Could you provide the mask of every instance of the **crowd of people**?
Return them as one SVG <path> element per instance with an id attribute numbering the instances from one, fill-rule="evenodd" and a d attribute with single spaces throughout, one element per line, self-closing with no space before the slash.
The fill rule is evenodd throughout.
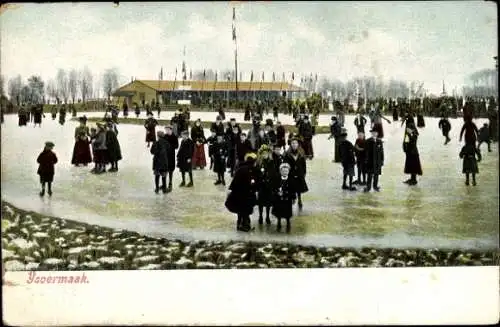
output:
<path id="1" fill-rule="evenodd" d="M 147 118 L 144 123 L 146 144 L 152 157 L 155 193 L 172 193 L 175 168 L 179 169 L 181 180 L 179 187 L 194 187 L 193 170 L 207 167 L 214 172 L 214 183 L 218 188 L 226 185 L 226 175 L 230 174 L 229 193 L 225 202 L 226 208 L 237 216 L 237 231 L 252 231 L 250 217 L 256 206 L 259 213 L 258 224 L 271 224 L 271 214 L 277 218 L 277 229 L 281 231 L 283 219 L 286 223 L 286 230 L 290 232 L 293 207 L 296 203 L 300 211 L 303 207 L 302 195 L 309 190 L 307 179 L 307 162 L 314 159 L 313 139 L 315 135 L 315 127 L 310 118 L 319 114 L 304 106 L 299 106 L 295 117 L 297 133 L 288 133 L 278 119 L 262 120 L 261 112 L 266 109 L 250 110 L 251 128 L 245 133 L 234 118 L 226 119 L 224 110 L 220 109 L 219 114 L 210 127 L 210 136 L 206 136 L 200 119 L 191 124 L 188 110 L 176 112 L 168 125 L 160 130 L 151 108 L 147 112 Z M 331 119 L 329 139 L 334 139 L 334 162 L 343 165 L 342 190 L 357 191 L 356 185 L 363 186 L 363 192 L 380 191 L 379 179 L 385 162 L 384 149 L 384 123 L 400 122 L 404 127 L 403 150 L 406 156 L 404 171 L 410 177 L 404 182 L 409 185 L 417 185 L 417 176 L 423 175 L 418 148 L 419 129 L 426 127 L 423 112 L 410 110 L 392 116 L 392 121 L 384 116 L 384 106 L 375 102 L 368 111 L 358 110 L 353 126 L 358 135 L 353 145 L 348 139 L 348 128 L 345 124 L 345 111 L 339 110 Z M 80 118 L 74 134 L 75 142 L 71 163 L 76 166 L 94 164 L 92 173 L 116 172 L 122 156 L 118 135 L 117 125 L 119 112 L 117 106 L 110 106 L 107 111 L 103 121 L 96 124 L 96 128 L 88 128 L 86 116 Z M 466 104 L 463 109 L 464 124 L 460 132 L 460 141 L 464 138 L 465 144 L 458 155 L 462 159 L 466 185 L 477 185 L 478 164 L 481 160 L 480 144 L 486 143 L 490 152 L 492 142 L 497 142 L 497 115 L 489 114 L 489 123 L 478 129 L 473 120 L 475 114 L 474 109 Z M 57 158 L 52 150 L 54 143 L 47 142 L 43 151 L 37 159 L 42 189 L 39 195 L 44 196 L 47 184 L 49 197 Z M 19 110 L 19 125 L 24 126 L 29 121 L 40 125 L 44 116 L 42 107 L 38 106 L 31 111 Z M 448 117 L 450 111 L 443 108 L 438 125 L 443 134 L 445 146 L 450 141 L 451 124 Z M 370 137 L 364 138 L 367 125 Z M 208 164 L 204 145 L 208 146 Z"/>

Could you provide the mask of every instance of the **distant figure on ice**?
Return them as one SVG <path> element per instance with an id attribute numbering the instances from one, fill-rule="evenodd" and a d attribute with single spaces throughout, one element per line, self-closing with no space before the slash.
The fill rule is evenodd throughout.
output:
<path id="1" fill-rule="evenodd" d="M 100 122 L 96 123 L 97 129 L 96 135 L 93 139 L 92 147 L 94 151 L 94 159 L 96 166 L 94 173 L 99 174 L 104 173 L 106 170 L 107 157 L 106 134 L 106 128 L 104 124 Z"/>
<path id="2" fill-rule="evenodd" d="M 359 132 L 365 133 L 365 126 L 367 122 L 366 118 L 363 115 L 359 110 L 358 113 L 355 118 L 354 120 L 354 124 L 357 130 L 357 133 L 361 133 Z"/>
<path id="3" fill-rule="evenodd" d="M 365 166 L 368 177 L 367 184 L 363 192 L 369 192 L 373 184 L 373 189 L 378 192 L 380 188 L 378 184 L 379 180 L 379 175 L 381 175 L 382 166 L 384 165 L 384 152 L 383 145 L 382 141 L 378 137 L 378 131 L 373 128 L 369 131 L 371 132 L 371 136 L 366 142 L 366 157 Z"/>
<path id="4" fill-rule="evenodd" d="M 278 176 L 273 161 L 271 148 L 267 145 L 262 145 L 258 152 L 256 165 L 257 185 L 258 194 L 257 195 L 257 202 L 259 210 L 259 224 L 263 225 L 263 213 L 265 207 L 266 209 L 266 224 L 271 224 L 270 217 L 270 212 L 273 201 L 273 187 L 276 183 Z"/>
<path id="5" fill-rule="evenodd" d="M 45 115 L 43 113 L 43 105 L 36 105 L 33 116 L 34 127 L 36 127 L 37 123 L 41 128 L 42 118 L 43 116 L 45 119 Z"/>
<path id="6" fill-rule="evenodd" d="M 488 116 L 490 132 L 489 134 L 493 143 L 498 141 L 498 107 L 496 106 L 491 105 L 490 109 L 488 111 Z"/>
<path id="7" fill-rule="evenodd" d="M 152 145 L 150 151 L 153 156 L 153 164 L 152 166 L 154 174 L 154 178 L 155 188 L 154 192 L 158 195 L 160 188 L 159 182 L 161 177 L 162 184 L 161 189 L 164 194 L 168 192 L 166 177 L 168 169 L 169 164 L 168 159 L 168 150 L 169 144 L 167 140 L 165 139 L 163 131 L 159 130 L 157 133 L 157 139 Z"/>
<path id="8" fill-rule="evenodd" d="M 447 118 L 444 114 L 438 124 L 439 128 L 441 129 L 442 133 L 445 138 L 445 142 L 444 145 L 448 144 L 450 141 L 449 133 L 451 129 L 451 124 L 448 118 Z"/>
<path id="9" fill-rule="evenodd" d="M 155 108 L 157 112 L 158 120 L 160 117 L 161 111 L 161 107 L 159 101 L 158 101 L 155 106 Z"/>
<path id="10" fill-rule="evenodd" d="M 92 162 L 91 152 L 89 145 L 89 138 L 90 134 L 89 129 L 86 125 L 86 117 L 79 117 L 80 125 L 75 128 L 75 133 L 74 135 L 75 139 L 75 143 L 73 151 L 72 159 L 71 164 L 77 166 L 81 164 L 85 166 Z"/>
<path id="11" fill-rule="evenodd" d="M 18 126 L 26 126 L 28 121 L 26 109 L 22 106 L 21 106 L 18 111 Z"/>
<path id="12" fill-rule="evenodd" d="M 281 219 L 286 219 L 286 231 L 290 233 L 291 227 L 290 221 L 293 215 L 293 204 L 294 204 L 298 193 L 295 187 L 294 180 L 290 176 L 290 165 L 287 163 L 282 163 L 279 168 L 280 174 L 277 181 L 272 184 L 273 188 L 272 201 L 272 213 L 277 219 L 277 231 L 281 231 Z"/>
<path id="13" fill-rule="evenodd" d="M 55 120 L 57 117 L 57 107 L 54 105 L 51 110 L 51 114 L 52 120 Z"/>
<path id="14" fill-rule="evenodd" d="M 298 132 L 302 140 L 302 145 L 306 159 L 312 160 L 314 155 L 312 140 L 313 136 L 313 129 L 310 121 L 308 116 L 304 116 L 304 120 L 299 126 Z"/>
<path id="15" fill-rule="evenodd" d="M 214 153 L 214 145 L 217 141 L 217 136 L 216 138 L 215 132 L 211 132 L 211 135 L 207 138 L 206 142 L 208 146 L 208 157 L 210 158 L 210 162 L 209 169 L 211 170 L 213 169 Z M 226 139 L 228 139 L 227 133 L 226 135 Z M 227 144 L 228 146 L 228 142 L 226 142 Z"/>
<path id="16" fill-rule="evenodd" d="M 277 142 L 276 140 L 277 145 L 284 149 L 285 149 L 286 145 L 286 131 L 285 129 L 282 125 L 280 121 L 277 121 L 276 124 L 276 136 Z"/>
<path id="17" fill-rule="evenodd" d="M 129 109 L 126 101 L 124 101 L 122 107 L 123 112 L 123 116 L 126 118 L 128 118 L 128 115 Z"/>
<path id="18" fill-rule="evenodd" d="M 148 114 L 148 118 L 145 121 L 144 126 L 146 130 L 146 138 L 145 140 L 149 149 L 151 143 L 156 141 L 156 134 L 155 130 L 157 125 L 158 125 L 158 121 L 154 118 L 152 114 Z"/>
<path id="19" fill-rule="evenodd" d="M 111 168 L 107 171 L 112 172 L 118 172 L 118 161 L 122 160 L 122 156 L 121 149 L 117 136 L 118 132 L 115 124 L 111 120 L 107 124 L 106 136 L 107 160 L 111 165 Z"/>
<path id="20" fill-rule="evenodd" d="M 378 134 L 377 133 L 379 139 L 381 139 L 384 137 L 384 133 L 382 120 L 384 120 L 388 123 L 391 124 L 390 120 L 384 117 L 381 112 L 379 108 L 375 108 L 370 112 L 370 116 L 372 127 L 372 129 L 376 130 Z"/>
<path id="21" fill-rule="evenodd" d="M 392 111 L 393 121 L 395 122 L 399 120 L 398 109 L 397 105 L 391 101 L 390 106 L 392 107 Z"/>
<path id="22" fill-rule="evenodd" d="M 305 157 L 304 152 L 299 146 L 299 141 L 295 136 L 291 141 L 289 149 L 285 153 L 284 157 L 284 161 L 290 165 L 290 177 L 292 178 L 297 196 L 298 202 L 298 206 L 299 210 L 302 210 L 303 206 L 301 195 L 304 193 L 308 192 L 308 186 L 305 179 L 307 170 L 307 165 Z"/>
<path id="23" fill-rule="evenodd" d="M 331 116 L 330 131 L 330 135 L 328 139 L 334 138 L 334 158 L 333 162 L 338 163 L 340 162 L 340 155 L 339 148 L 340 142 L 341 126 L 337 119 L 337 117 L 333 116 L 332 118 Z"/>
<path id="24" fill-rule="evenodd" d="M 135 105 L 135 109 L 134 111 L 137 119 L 139 116 L 141 111 L 139 106 L 136 102 Z"/>
<path id="25" fill-rule="evenodd" d="M 366 185 L 366 174 L 365 163 L 366 159 L 365 142 L 366 144 L 364 133 L 360 132 L 359 133 L 354 145 L 355 149 L 356 158 L 357 172 L 357 180 L 353 182 L 353 184 L 362 185 Z"/>
<path id="26" fill-rule="evenodd" d="M 410 124 L 406 127 L 404 140 L 403 145 L 403 149 L 406 155 L 404 174 L 410 174 L 411 178 L 403 182 L 409 185 L 417 185 L 416 175 L 422 176 L 422 170 L 417 145 L 418 135 L 418 131 L 415 126 Z"/>
<path id="27" fill-rule="evenodd" d="M 170 192 L 172 191 L 173 175 L 176 165 L 176 157 L 175 152 L 179 145 L 179 141 L 177 136 L 173 134 L 173 129 L 171 125 L 167 125 L 165 128 L 165 133 L 164 138 L 168 141 L 169 145 L 167 149 L 168 163 L 168 176 L 169 182 L 167 191 Z"/>
<path id="28" fill-rule="evenodd" d="M 408 126 L 410 124 L 415 125 L 415 122 L 413 113 L 409 111 L 408 110 L 402 119 L 401 122 L 401 126 L 406 125 L 404 126 Z"/>
<path id="29" fill-rule="evenodd" d="M 223 135 L 216 135 L 216 140 L 212 146 L 213 166 L 213 170 L 217 175 L 217 179 L 214 185 L 221 185 L 225 186 L 225 179 L 224 175 L 226 170 L 226 162 L 229 154 L 227 141 L 226 143 Z"/>
<path id="30" fill-rule="evenodd" d="M 66 117 L 66 106 L 63 104 L 60 109 L 59 112 L 59 123 L 60 125 L 64 125 Z"/>
<path id="31" fill-rule="evenodd" d="M 256 198 L 255 194 L 257 190 L 257 186 L 254 167 L 257 155 L 253 153 L 248 153 L 240 164 L 229 187 L 230 193 L 229 193 L 225 202 L 225 207 L 231 212 L 237 214 L 237 230 L 239 231 L 248 232 L 252 230 L 250 216 L 256 203 Z"/>
<path id="32" fill-rule="evenodd" d="M 479 172 L 477 163 L 481 161 L 481 154 L 478 148 L 477 149 L 473 143 L 467 143 L 462 149 L 459 155 L 460 158 L 463 159 L 463 169 L 462 173 L 466 175 L 465 185 L 469 187 L 469 175 L 472 175 L 472 185 L 476 187 L 476 176 Z M 477 155 L 477 160 L 476 158 Z"/>
<path id="33" fill-rule="evenodd" d="M 195 142 L 195 146 L 193 155 L 192 162 L 193 169 L 198 169 L 196 168 L 204 169 L 206 165 L 206 161 L 205 146 L 206 140 L 203 128 L 201 124 L 201 119 L 198 119 L 195 124 L 191 129 L 191 139 Z"/>
<path id="34" fill-rule="evenodd" d="M 477 148 L 480 150 L 480 147 L 482 143 L 487 143 L 488 151 L 489 152 L 491 152 L 491 144 L 490 131 L 489 127 L 487 123 L 484 123 L 483 128 L 482 126 L 479 130 L 479 140 Z"/>
<path id="35" fill-rule="evenodd" d="M 39 166 L 37 173 L 40 177 L 40 181 L 42 189 L 39 196 L 44 196 L 46 183 L 48 187 L 48 195 L 51 196 L 52 194 L 52 185 L 55 172 L 55 165 L 58 161 L 56 154 L 52 150 L 54 147 L 54 143 L 50 142 L 46 142 L 44 149 L 39 155 L 37 159 Z"/>
<path id="36" fill-rule="evenodd" d="M 182 140 L 179 149 L 177 153 L 177 165 L 181 173 L 182 179 L 182 183 L 178 186 L 183 187 L 193 187 L 192 161 L 194 150 L 194 143 L 189 137 L 189 133 L 186 129 L 185 131 L 181 132 Z M 185 179 L 185 174 L 188 173 L 190 181 L 186 186 Z"/>
<path id="37" fill-rule="evenodd" d="M 355 161 L 355 149 L 351 142 L 347 140 L 347 130 L 344 128 L 342 128 L 340 136 L 339 152 L 341 161 L 343 168 L 343 180 L 342 189 L 345 190 L 355 191 L 357 189 L 353 185 L 353 181 Z M 349 187 L 346 183 L 349 178 Z"/>
<path id="38" fill-rule="evenodd" d="M 479 132 L 477 127 L 473 121 L 472 120 L 472 116 L 468 115 L 469 116 L 464 116 L 464 123 L 460 133 L 459 141 L 461 142 L 464 135 L 465 133 L 465 143 L 468 144 L 472 144 L 476 145 L 476 142 L 478 138 L 478 134 Z"/>
<path id="39" fill-rule="evenodd" d="M 423 114 L 423 107 L 421 104 L 417 112 L 417 127 L 420 128 L 424 128 L 425 126 L 425 122 Z"/>

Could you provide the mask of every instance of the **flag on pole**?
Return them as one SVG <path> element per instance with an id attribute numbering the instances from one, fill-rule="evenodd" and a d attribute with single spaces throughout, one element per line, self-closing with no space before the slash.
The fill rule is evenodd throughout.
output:
<path id="1" fill-rule="evenodd" d="M 272 80 L 274 83 L 275 81 L 275 74 L 273 71 Z"/>
<path id="2" fill-rule="evenodd" d="M 204 70 L 203 73 L 203 80 L 206 80 L 206 70 Z"/>
<path id="3" fill-rule="evenodd" d="M 292 72 L 292 81 L 294 81 L 294 72 Z"/>
<path id="4" fill-rule="evenodd" d="M 244 80 L 243 79 L 243 76 L 241 70 L 240 72 L 240 81 Z"/>
<path id="5" fill-rule="evenodd" d="M 215 75 L 215 82 L 217 82 L 218 77 L 218 73 L 216 70 Z"/>
<path id="6" fill-rule="evenodd" d="M 316 73 L 315 77 L 315 81 L 319 80 L 318 79 L 318 75 Z"/>
<path id="7" fill-rule="evenodd" d="M 251 71 L 250 82 L 253 82 L 253 76 L 254 78 L 253 74 L 253 70 Z"/>
<path id="8" fill-rule="evenodd" d="M 262 73 L 262 81 L 266 80 L 265 79 L 265 76 L 263 71 Z"/>
<path id="9" fill-rule="evenodd" d="M 282 76 L 282 81 L 285 81 L 285 73 L 283 73 Z"/>
<path id="10" fill-rule="evenodd" d="M 163 69 L 162 66 L 159 74 L 159 80 L 163 80 Z"/>
<path id="11" fill-rule="evenodd" d="M 233 6 L 233 15 L 232 32 L 232 40 L 236 42 L 236 35 L 235 22 L 236 16 L 235 12 L 235 8 Z"/>
<path id="12" fill-rule="evenodd" d="M 311 84 L 313 79 L 313 75 L 311 72 L 310 76 L 310 80 L 309 80 Z"/>
<path id="13" fill-rule="evenodd" d="M 192 70 L 190 70 L 190 80 L 192 80 Z"/>

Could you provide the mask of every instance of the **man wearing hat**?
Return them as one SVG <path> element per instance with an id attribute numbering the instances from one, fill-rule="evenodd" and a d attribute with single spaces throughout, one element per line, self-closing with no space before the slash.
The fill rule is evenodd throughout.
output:
<path id="1" fill-rule="evenodd" d="M 301 139 L 302 139 L 302 147 L 304 151 L 306 158 L 307 159 L 311 160 L 313 157 L 313 147 L 312 143 L 313 133 L 312 126 L 307 115 L 305 115 L 302 122 L 298 127 L 298 131 Z"/>
<path id="2" fill-rule="evenodd" d="M 122 160 L 121 148 L 119 141 L 117 137 L 118 131 L 114 122 L 112 121 L 108 121 L 107 126 L 106 133 L 107 163 L 111 163 L 111 167 L 108 172 L 114 172 L 118 171 L 118 161 Z"/>
<path id="3" fill-rule="evenodd" d="M 251 225 L 250 216 L 256 203 L 256 199 L 255 194 L 257 190 L 257 186 L 254 166 L 257 157 L 255 153 L 246 153 L 244 160 L 236 171 L 233 179 L 229 187 L 230 193 L 229 193 L 225 203 L 226 208 L 231 212 L 237 214 L 237 230 L 239 231 L 248 232 L 252 230 Z"/>
<path id="4" fill-rule="evenodd" d="M 85 166 L 92 162 L 92 158 L 89 144 L 89 140 L 90 132 L 88 126 L 86 126 L 86 117 L 80 117 L 79 119 L 80 125 L 75 128 L 75 133 L 74 135 L 75 139 L 75 143 L 71 163 L 76 166 L 82 164 Z"/>
<path id="5" fill-rule="evenodd" d="M 384 163 L 384 152 L 383 145 L 382 141 L 378 137 L 378 130 L 374 128 L 370 129 L 371 137 L 366 140 L 366 149 L 365 147 L 366 155 L 365 168 L 368 175 L 367 182 L 364 192 L 370 192 L 373 182 L 373 187 L 376 192 L 380 191 L 378 183 L 379 179 L 379 175 L 381 175 L 381 170 Z"/>
<path id="6" fill-rule="evenodd" d="M 256 168 L 258 191 L 258 199 L 257 201 L 259 209 L 259 224 L 263 224 L 263 209 L 266 208 L 266 224 L 271 224 L 270 217 L 270 210 L 272 205 L 273 187 L 277 182 L 278 176 L 272 156 L 272 149 L 267 145 L 262 145 L 259 149 L 257 157 Z"/>
<path id="7" fill-rule="evenodd" d="M 194 152 L 194 148 L 195 146 L 193 141 L 189 137 L 189 132 L 186 130 L 181 132 L 182 139 L 177 156 L 177 165 L 181 173 L 182 179 L 182 183 L 181 181 L 180 187 L 193 187 L 192 163 L 192 159 Z M 185 174 L 188 173 L 190 181 L 186 186 L 185 179 Z"/>
<path id="8" fill-rule="evenodd" d="M 276 136 L 277 142 L 276 140 L 277 145 L 285 149 L 286 145 L 286 131 L 283 125 L 282 125 L 280 121 L 277 121 L 276 124 Z"/>
<path id="9" fill-rule="evenodd" d="M 224 126 L 223 121 L 221 116 L 217 116 L 216 121 L 211 124 L 211 126 L 210 131 L 214 131 L 216 134 L 217 135 L 224 135 Z"/>
<path id="10" fill-rule="evenodd" d="M 146 130 L 146 140 L 147 146 L 149 149 L 151 143 L 156 141 L 156 133 L 155 129 L 158 124 L 158 121 L 154 118 L 152 113 L 148 113 L 147 116 L 148 117 L 145 121 L 144 126 Z"/>
<path id="11" fill-rule="evenodd" d="M 169 164 L 168 159 L 168 149 L 169 145 L 168 141 L 164 137 L 164 132 L 160 130 L 157 133 L 158 139 L 153 144 L 150 151 L 153 156 L 153 167 L 155 187 L 155 193 L 158 194 L 160 189 L 160 185 L 159 183 L 161 177 L 162 183 L 161 187 L 163 194 L 168 192 L 166 181 L 166 172 L 167 174 Z"/>
<path id="12" fill-rule="evenodd" d="M 273 121 L 269 119 L 267 121 L 266 119 L 265 132 L 266 138 L 268 139 L 270 144 L 272 145 L 277 143 L 277 137 L 276 133 L 273 128 Z"/>
<path id="13" fill-rule="evenodd" d="M 344 128 L 341 129 L 339 149 L 340 157 L 343 168 L 343 180 L 342 189 L 345 190 L 355 191 L 357 189 L 352 185 L 353 181 L 355 161 L 355 149 L 352 143 L 347 140 L 347 130 Z M 349 187 L 346 183 L 349 177 Z"/>
<path id="14" fill-rule="evenodd" d="M 51 188 L 55 171 L 55 165 L 58 161 L 57 157 L 52 150 L 54 147 L 54 143 L 49 141 L 45 143 L 45 146 L 43 150 L 39 155 L 37 159 L 39 166 L 37 173 L 40 177 L 40 181 L 42 189 L 39 196 L 44 196 L 46 184 L 48 185 L 48 193 L 50 197 L 52 194 L 52 188 Z"/>
<path id="15" fill-rule="evenodd" d="M 301 194 L 308 192 L 308 186 L 305 179 L 306 174 L 307 170 L 307 165 L 303 150 L 299 147 L 299 140 L 295 137 L 290 138 L 290 147 L 285 153 L 284 157 L 284 161 L 290 165 L 290 176 L 294 184 L 295 190 L 297 193 L 298 204 L 299 210 L 302 210 L 303 205 L 302 201 Z"/>
<path id="16" fill-rule="evenodd" d="M 163 136 L 168 143 L 167 152 L 167 157 L 168 165 L 167 169 L 168 173 L 168 181 L 169 179 L 168 185 L 167 192 L 172 192 L 173 175 L 176 165 L 176 157 L 175 152 L 179 145 L 178 137 L 173 133 L 173 129 L 171 125 L 167 125 L 165 128 L 165 135 Z"/>
<path id="17" fill-rule="evenodd" d="M 241 133 L 240 135 L 240 139 L 236 146 L 236 159 L 237 157 L 236 167 L 237 167 L 239 163 L 243 163 L 245 161 L 245 157 L 248 153 L 252 152 L 252 146 L 250 142 L 247 138 L 245 133 Z"/>
<path id="18" fill-rule="evenodd" d="M 99 174 L 106 171 L 105 165 L 108 163 L 107 154 L 106 130 L 106 125 L 100 121 L 96 123 L 97 128 L 97 132 L 94 138 L 93 143 L 94 155 L 94 159 L 96 166 L 95 173 Z"/>
<path id="19" fill-rule="evenodd" d="M 238 134 L 241 134 L 241 128 L 238 123 L 237 123 L 235 118 L 230 118 L 230 120 L 227 124 L 227 129 L 226 127 L 225 134 L 226 138 L 229 138 L 233 132 L 233 128 L 236 127 L 237 127 L 238 131 Z"/>

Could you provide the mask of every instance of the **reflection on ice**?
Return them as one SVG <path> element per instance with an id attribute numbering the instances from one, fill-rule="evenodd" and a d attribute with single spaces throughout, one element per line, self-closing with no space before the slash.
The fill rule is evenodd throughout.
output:
<path id="1" fill-rule="evenodd" d="M 144 142 L 144 127 L 131 125 L 119 125 L 119 138 L 124 159 L 119 163 L 119 172 L 94 175 L 89 173 L 90 168 L 70 166 L 74 129 L 77 123 L 71 121 L 62 126 L 56 122 L 45 118 L 41 128 L 25 127 L 19 128 L 15 116 L 7 115 L 2 126 L 2 198 L 20 207 L 50 215 L 159 236 L 195 239 L 215 239 L 270 240 L 342 246 L 355 246 L 496 247 L 498 243 L 498 152 L 496 143 L 491 153 L 485 153 L 479 167 L 478 187 L 465 187 L 458 154 L 462 146 L 457 142 L 462 120 L 452 120 L 451 143 L 444 147 L 437 119 L 426 118 L 426 128 L 420 130 L 419 149 L 424 174 L 415 188 L 402 183 L 407 177 L 403 175 L 404 157 L 401 146 L 403 131 L 399 123 L 385 124 L 385 164 L 380 181 L 381 193 L 344 192 L 340 189 L 342 168 L 332 162 L 333 142 L 327 140 L 327 135 L 319 135 L 314 138 L 315 159 L 308 162 L 308 182 L 310 190 L 304 197 L 304 211 L 294 216 L 291 235 L 275 232 L 275 227 L 258 229 L 253 233 L 242 235 L 235 231 L 235 217 L 224 209 L 226 189 L 212 185 L 216 177 L 210 170 L 194 171 L 195 188 L 191 189 L 177 188 L 180 177 L 177 170 L 174 174 L 174 188 L 173 193 L 156 195 L 153 190 L 152 158 Z M 59 160 L 57 164 L 52 198 L 39 199 L 36 158 L 46 140 L 53 140 Z M 192 119 L 213 120 L 217 114 L 192 112 Z M 346 122 L 350 140 L 355 138 L 353 118 L 348 116 Z M 319 120 L 322 125 L 328 124 L 330 118 L 326 115 Z M 281 121 L 286 125 L 291 118 L 282 114 Z M 242 114 L 227 114 L 228 118 L 235 117 L 241 121 Z M 173 114 L 163 112 L 161 118 L 168 118 Z M 88 118 L 103 113 L 87 113 Z"/>

